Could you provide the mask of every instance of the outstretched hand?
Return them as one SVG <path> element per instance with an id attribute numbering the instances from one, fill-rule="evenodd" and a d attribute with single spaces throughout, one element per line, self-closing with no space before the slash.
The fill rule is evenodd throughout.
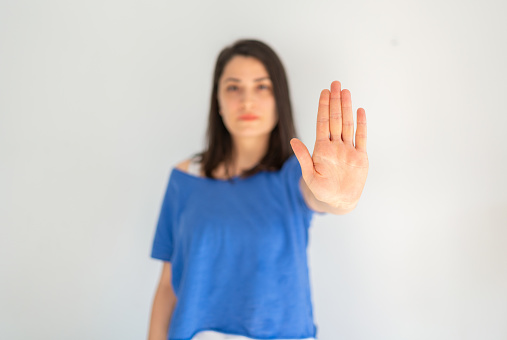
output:
<path id="1" fill-rule="evenodd" d="M 312 156 L 306 146 L 298 138 L 293 138 L 290 143 L 302 169 L 302 177 L 306 184 L 317 200 L 328 204 L 333 207 L 352 207 L 356 205 L 360 197 L 366 181 L 369 164 L 366 149 L 367 131 L 365 110 L 360 107 L 357 111 L 357 130 L 355 136 L 355 145 L 353 140 L 354 134 L 354 122 L 350 91 L 341 89 L 340 81 L 333 81 L 331 85 L 331 92 L 327 88 L 321 92 L 318 106 L 316 140 Z"/>

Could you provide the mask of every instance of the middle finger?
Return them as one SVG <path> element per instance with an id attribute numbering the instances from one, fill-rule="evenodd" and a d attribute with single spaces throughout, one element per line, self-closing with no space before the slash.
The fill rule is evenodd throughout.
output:
<path id="1" fill-rule="evenodd" d="M 330 107 L 330 130 L 331 140 L 340 140 L 342 132 L 342 118 L 341 95 L 341 83 L 338 81 L 333 81 L 331 84 Z"/>

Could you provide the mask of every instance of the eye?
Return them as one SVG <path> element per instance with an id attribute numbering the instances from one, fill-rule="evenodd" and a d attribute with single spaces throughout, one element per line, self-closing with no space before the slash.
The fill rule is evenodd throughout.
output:
<path id="1" fill-rule="evenodd" d="M 263 89 L 270 89 L 270 87 L 266 85 L 262 84 L 258 86 L 260 87 L 258 88 Z"/>
<path id="2" fill-rule="evenodd" d="M 237 90 L 237 86 L 233 85 L 231 85 L 227 87 L 226 90 L 229 91 L 233 91 Z"/>

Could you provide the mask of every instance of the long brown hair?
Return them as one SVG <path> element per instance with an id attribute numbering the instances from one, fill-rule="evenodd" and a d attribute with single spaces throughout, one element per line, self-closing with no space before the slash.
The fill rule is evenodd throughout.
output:
<path id="1" fill-rule="evenodd" d="M 286 73 L 279 57 L 268 45 L 258 40 L 242 39 L 229 46 L 225 47 L 219 54 L 215 66 L 207 131 L 206 135 L 207 145 L 204 152 L 196 154 L 200 159 L 206 177 L 213 178 L 212 172 L 223 162 L 226 170 L 226 176 L 231 180 L 228 170 L 232 162 L 233 141 L 219 114 L 219 109 L 217 96 L 219 80 L 227 63 L 236 55 L 253 57 L 261 61 L 268 73 L 272 82 L 278 118 L 278 122 L 271 132 L 267 151 L 261 161 L 252 168 L 244 171 L 240 177 L 245 178 L 264 170 L 279 170 L 287 159 L 294 154 L 289 142 L 291 138 L 297 137 L 293 119 Z"/>

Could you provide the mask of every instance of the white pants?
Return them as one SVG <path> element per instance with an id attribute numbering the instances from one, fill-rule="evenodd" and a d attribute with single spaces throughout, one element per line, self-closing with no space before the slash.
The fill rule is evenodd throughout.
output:
<path id="1" fill-rule="evenodd" d="M 227 334 L 214 331 L 202 331 L 195 334 L 195 336 L 190 340 L 256 340 L 251 338 L 239 335 Z M 285 340 L 316 340 L 313 338 L 307 338 L 305 339 L 282 339 Z"/>

